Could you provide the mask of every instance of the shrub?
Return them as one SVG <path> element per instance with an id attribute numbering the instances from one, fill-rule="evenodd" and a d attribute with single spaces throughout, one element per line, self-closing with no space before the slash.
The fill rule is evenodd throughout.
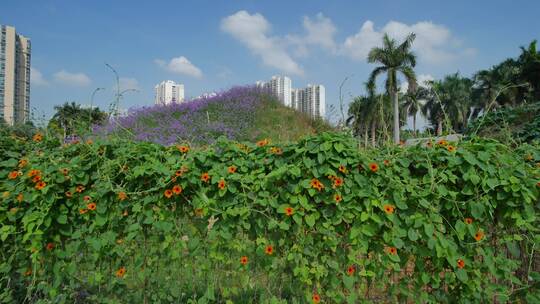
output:
<path id="1" fill-rule="evenodd" d="M 429 147 L 393 147 L 382 150 L 357 150 L 355 142 L 345 135 L 327 133 L 286 145 L 276 145 L 264 139 L 256 144 L 234 142 L 223 138 L 205 149 L 194 149 L 185 145 L 165 147 L 149 143 L 119 140 L 58 146 L 46 138 L 37 142 L 22 142 L 15 138 L 1 138 L 3 147 L 19 147 L 5 153 L 0 163 L 1 225 L 0 299 L 5 302 L 98 302 L 267 303 L 297 302 L 354 303 L 363 300 L 398 302 L 475 302 L 524 300 L 530 302 L 539 301 L 537 257 L 540 175 L 538 146 L 524 145 L 515 150 L 494 141 L 475 139 L 469 142 L 436 144 Z"/>

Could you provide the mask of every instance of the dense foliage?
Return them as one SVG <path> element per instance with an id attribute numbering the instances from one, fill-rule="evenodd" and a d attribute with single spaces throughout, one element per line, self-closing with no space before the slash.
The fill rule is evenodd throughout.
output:
<path id="1" fill-rule="evenodd" d="M 121 136 L 141 141 L 147 141 L 167 145 L 182 141 L 198 145 L 211 144 L 220 136 L 224 136 L 230 139 L 252 141 L 262 136 L 271 135 L 277 130 L 283 137 L 279 140 L 294 140 L 304 135 L 314 133 L 320 125 L 294 110 L 279 105 L 279 101 L 275 97 L 264 90 L 253 87 L 245 87 L 234 87 L 228 90 L 218 93 L 214 96 L 198 98 L 181 103 L 177 103 L 132 109 L 127 116 L 112 120 L 106 126 L 95 129 L 98 134 Z M 273 114 L 279 111 L 279 115 Z"/>
<path id="2" fill-rule="evenodd" d="M 440 135 L 444 132 L 463 132 L 467 129 L 469 121 L 476 119 L 481 113 L 488 112 L 495 108 L 512 107 L 538 100 L 540 95 L 540 52 L 536 48 L 537 42 L 533 41 L 526 47 L 521 47 L 521 54 L 516 58 L 510 58 L 486 70 L 480 70 L 470 78 L 462 76 L 457 73 L 448 75 L 439 80 L 434 80 L 424 84 L 419 83 L 420 91 L 410 90 L 399 99 L 406 101 L 399 104 L 399 112 L 406 112 L 415 118 L 420 109 L 431 125 L 432 134 Z M 360 97 L 354 99 L 349 108 L 349 117 L 348 122 L 356 136 L 363 137 L 368 137 L 375 143 L 373 136 L 378 134 L 364 132 L 373 125 L 373 120 L 380 126 L 383 120 L 387 123 L 399 115 L 390 113 L 389 117 L 382 117 L 377 109 L 378 103 L 364 103 L 369 97 Z M 388 96 L 392 96 L 396 91 L 391 87 L 397 80 L 394 76 L 386 82 Z M 417 81 L 411 76 L 404 75 L 410 86 L 412 80 Z M 406 54 L 402 54 L 394 60 L 407 60 Z M 373 75 L 367 80 L 369 84 L 373 85 Z M 384 71 L 378 68 L 372 73 L 380 73 Z M 391 56 L 391 52 L 384 53 L 380 56 Z M 388 105 L 384 111 L 390 112 Z M 367 91 L 373 91 L 368 85 Z M 381 51 L 376 48 L 371 51 Z M 414 76 L 414 70 L 409 72 Z"/>
<path id="3" fill-rule="evenodd" d="M 275 145 L 265 140 L 243 144 L 223 139 L 201 151 L 182 145 L 166 147 L 150 143 L 121 140 L 61 145 L 38 134 L 31 140 L 8 135 L 0 138 L 0 192 L 2 199 L 0 206 L 0 302 L 63 303 L 160 303 L 174 302 L 189 303 L 354 303 L 371 300 L 461 303 L 521 301 L 540 302 L 538 265 L 540 168 L 540 148 L 526 145 L 514 150 L 494 141 L 476 140 L 457 144 L 442 142 L 413 147 L 392 147 L 385 150 L 358 150 L 355 142 L 345 135 L 327 133 L 287 145 Z"/>
<path id="4" fill-rule="evenodd" d="M 467 134 L 477 134 L 482 136 L 495 138 L 507 142 L 515 142 L 519 143 L 524 142 L 540 141 L 540 102 L 520 105 L 514 108 L 502 108 L 491 112 L 473 121 L 467 130 Z"/>

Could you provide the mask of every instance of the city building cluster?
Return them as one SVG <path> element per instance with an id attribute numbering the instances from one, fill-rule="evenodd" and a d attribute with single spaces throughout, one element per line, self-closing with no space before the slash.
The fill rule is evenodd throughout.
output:
<path id="1" fill-rule="evenodd" d="M 292 82 L 290 78 L 286 76 L 273 76 L 268 82 L 260 81 L 256 82 L 257 87 L 268 89 L 285 105 L 314 118 L 325 118 L 325 89 L 323 85 L 315 85 L 309 84 L 304 88 L 296 89 L 292 87 Z"/>

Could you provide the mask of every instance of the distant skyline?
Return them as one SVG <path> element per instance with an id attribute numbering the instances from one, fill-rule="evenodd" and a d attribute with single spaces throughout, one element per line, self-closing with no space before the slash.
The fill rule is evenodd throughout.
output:
<path id="1" fill-rule="evenodd" d="M 53 106 L 69 101 L 88 104 L 93 90 L 99 86 L 107 89 L 96 94 L 95 104 L 106 111 L 115 95 L 115 77 L 104 63 L 112 65 L 121 76 L 121 89 L 138 89 L 139 93 L 129 92 L 122 100 L 122 108 L 149 106 L 154 104 L 154 85 L 168 79 L 184 84 L 186 98 L 197 96 L 204 92 L 217 91 L 236 85 L 254 84 L 257 80 L 269 78 L 273 75 L 286 75 L 292 78 L 294 87 L 303 87 L 310 83 L 323 84 L 326 88 L 327 114 L 331 105 L 339 109 L 339 86 L 344 77 L 350 77 L 344 87 L 345 103 L 353 96 L 364 93 L 363 85 L 374 66 L 367 63 L 365 57 L 370 48 L 379 44 L 384 31 L 398 39 L 413 31 L 418 35 L 413 48 L 418 56 L 417 73 L 421 79 L 440 78 L 447 74 L 458 72 L 468 76 L 480 69 L 486 69 L 509 57 L 516 57 L 520 52 L 519 48 L 540 37 L 540 20 L 535 16 L 540 9 L 540 1 L 520 1 L 518 10 L 514 1 L 388 1 L 299 1 L 156 1 L 151 2 L 115 1 L 33 1 L 3 0 L 0 6 L 0 24 L 14 26 L 18 32 L 32 40 L 32 54 L 31 105 L 48 118 L 53 114 Z"/>

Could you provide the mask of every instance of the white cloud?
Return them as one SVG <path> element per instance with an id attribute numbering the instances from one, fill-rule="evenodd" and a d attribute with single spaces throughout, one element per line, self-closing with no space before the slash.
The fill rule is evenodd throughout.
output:
<path id="1" fill-rule="evenodd" d="M 31 85 L 35 85 L 42 86 L 48 85 L 48 81 L 44 78 L 41 72 L 35 68 L 31 67 L 30 74 L 30 79 Z"/>
<path id="2" fill-rule="evenodd" d="M 181 57 L 172 58 L 168 64 L 163 60 L 157 58 L 154 62 L 158 65 L 173 73 L 182 74 L 197 78 L 201 78 L 203 75 L 202 71 L 188 60 L 185 56 L 179 56 Z"/>
<path id="3" fill-rule="evenodd" d="M 450 30 L 444 26 L 425 21 L 420 22 L 410 25 L 394 21 L 388 22 L 384 27 L 379 30 L 375 29 L 373 22 L 368 20 L 362 26 L 358 33 L 347 38 L 342 47 L 341 52 L 355 60 L 365 60 L 371 48 L 381 45 L 382 38 L 385 32 L 391 37 L 401 42 L 409 33 L 416 33 L 416 38 L 411 49 L 417 53 L 419 61 L 424 61 L 429 64 L 443 64 L 451 62 L 460 57 L 467 56 L 471 56 L 475 54 L 475 49 L 469 48 L 463 49 L 461 41 L 454 37 Z"/>
<path id="4" fill-rule="evenodd" d="M 333 53 L 335 53 L 337 49 L 334 36 L 337 30 L 331 19 L 325 17 L 322 13 L 318 13 L 313 20 L 309 16 L 304 16 L 303 22 L 303 26 L 305 30 L 305 36 L 288 35 L 287 38 L 290 43 L 296 46 L 296 50 L 295 54 L 299 56 L 306 56 L 308 53 L 308 46 L 318 46 Z"/>
<path id="5" fill-rule="evenodd" d="M 89 77 L 86 74 L 82 73 L 71 73 L 64 70 L 61 70 L 53 75 L 55 81 L 66 85 L 79 86 L 86 86 L 90 85 L 91 81 Z"/>
<path id="6" fill-rule="evenodd" d="M 119 85 L 121 90 L 125 90 L 130 89 L 140 90 L 140 87 L 137 79 L 133 78 L 119 78 Z M 116 84 L 114 84 L 114 90 L 116 90 Z"/>
<path id="7" fill-rule="evenodd" d="M 303 75 L 303 70 L 291 57 L 286 50 L 286 44 L 282 38 L 268 35 L 271 29 L 270 23 L 260 13 L 251 14 L 243 10 L 222 19 L 221 24 L 221 30 L 229 34 L 250 49 L 253 53 L 261 58 L 264 65 L 280 70 L 287 73 L 299 75 Z"/>

